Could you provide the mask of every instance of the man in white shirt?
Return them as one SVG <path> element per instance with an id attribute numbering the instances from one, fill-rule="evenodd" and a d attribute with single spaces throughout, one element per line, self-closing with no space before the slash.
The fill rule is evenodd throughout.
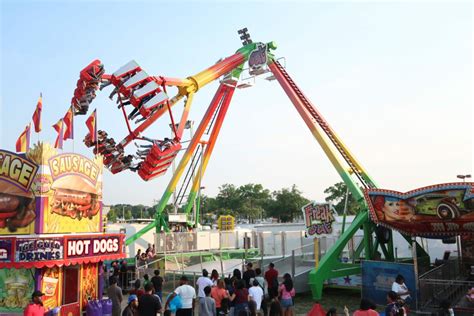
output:
<path id="1" fill-rule="evenodd" d="M 261 308 L 261 305 L 263 297 L 264 294 L 262 289 L 257 280 L 254 280 L 252 285 L 254 285 L 248 290 L 249 294 L 249 298 L 254 301 L 255 301 L 256 305 L 256 309 L 258 312 Z"/>
<path id="2" fill-rule="evenodd" d="M 198 287 L 198 296 L 201 310 L 203 310 L 205 302 L 206 295 L 204 291 L 204 289 L 208 286 L 212 287 L 213 283 L 208 276 L 209 274 L 207 270 L 203 268 L 202 275 L 202 276 L 197 279 L 196 284 Z"/>
<path id="3" fill-rule="evenodd" d="M 196 294 L 195 289 L 191 286 L 187 284 L 188 280 L 186 276 L 182 276 L 180 280 L 180 286 L 171 294 L 166 302 L 165 310 L 168 308 L 169 304 L 176 295 L 180 295 L 182 303 L 182 307 L 176 311 L 176 316 L 192 316 L 194 311 Z"/>

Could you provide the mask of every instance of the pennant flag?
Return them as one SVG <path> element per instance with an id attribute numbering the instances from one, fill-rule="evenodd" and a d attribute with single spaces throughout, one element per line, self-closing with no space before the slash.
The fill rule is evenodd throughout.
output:
<path id="1" fill-rule="evenodd" d="M 56 131 L 58 134 L 54 146 L 56 148 L 61 149 L 63 148 L 64 132 L 63 123 L 63 119 L 60 119 L 53 127 Z"/>
<path id="2" fill-rule="evenodd" d="M 35 111 L 32 117 L 33 122 L 34 124 L 34 128 L 36 133 L 40 132 L 42 128 L 41 123 L 42 102 L 42 94 L 40 94 Z"/>
<path id="3" fill-rule="evenodd" d="M 74 122 L 73 120 L 74 114 L 72 106 L 71 106 L 68 111 L 65 115 L 63 119 L 64 127 L 64 140 L 71 139 L 75 138 L 74 137 L 74 125 L 73 127 Z"/>
<path id="4" fill-rule="evenodd" d="M 91 141 L 95 143 L 97 140 L 97 115 L 96 108 L 94 111 L 89 117 L 86 121 L 86 124 L 89 130 L 90 136 L 91 134 Z"/>
<path id="5" fill-rule="evenodd" d="M 28 124 L 25 128 L 25 129 L 21 134 L 17 140 L 16 143 L 16 151 L 19 152 L 27 152 L 29 148 L 31 124 Z"/>

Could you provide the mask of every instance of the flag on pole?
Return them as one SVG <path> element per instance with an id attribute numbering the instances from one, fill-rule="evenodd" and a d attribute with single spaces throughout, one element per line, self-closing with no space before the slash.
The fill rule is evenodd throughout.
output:
<path id="1" fill-rule="evenodd" d="M 34 128 L 36 133 L 40 132 L 42 128 L 41 123 L 42 102 L 42 95 L 41 93 L 37 103 L 36 108 L 32 117 L 32 119 L 34 124 Z"/>
<path id="2" fill-rule="evenodd" d="M 61 149 L 63 148 L 64 132 L 64 128 L 63 119 L 60 119 L 53 127 L 56 131 L 58 134 L 54 146 L 56 148 Z"/>
<path id="3" fill-rule="evenodd" d="M 96 108 L 86 121 L 86 124 L 89 130 L 90 136 L 91 136 L 91 140 L 94 144 L 97 140 L 97 115 Z"/>
<path id="4" fill-rule="evenodd" d="M 31 127 L 31 123 L 26 126 L 24 131 L 23 131 L 19 137 L 16 142 L 16 151 L 19 152 L 27 152 L 29 148 L 30 138 Z"/>
<path id="5" fill-rule="evenodd" d="M 64 127 L 64 140 L 71 139 L 75 138 L 74 137 L 74 123 L 73 119 L 74 115 L 72 106 L 71 106 L 65 115 L 63 119 Z"/>

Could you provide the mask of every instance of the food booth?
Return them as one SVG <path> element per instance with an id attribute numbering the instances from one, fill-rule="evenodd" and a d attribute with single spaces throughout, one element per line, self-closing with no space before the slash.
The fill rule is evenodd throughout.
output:
<path id="1" fill-rule="evenodd" d="M 24 308 L 31 300 L 31 294 L 35 289 L 45 293 L 43 300 L 45 307 L 51 309 L 60 307 L 60 315 L 72 316 L 81 314 L 85 309 L 89 300 L 101 298 L 104 276 L 102 265 L 103 261 L 125 258 L 123 234 L 102 234 L 102 163 L 99 157 L 92 159 L 73 153 L 59 153 L 47 143 L 38 143 L 25 154 L 18 154 L 0 149 L 0 315 L 13 315 L 23 313 Z"/>

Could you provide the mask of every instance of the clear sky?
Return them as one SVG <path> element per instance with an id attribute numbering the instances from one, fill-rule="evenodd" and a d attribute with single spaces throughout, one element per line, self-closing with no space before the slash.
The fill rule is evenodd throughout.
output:
<path id="1" fill-rule="evenodd" d="M 470 2 L 364 3 L 276 1 L 242 2 L 195 1 L 191 2 L 133 1 L 1 1 L 1 73 L 0 148 L 13 150 L 16 139 L 31 118 L 39 93 L 43 93 L 43 132 L 38 136 L 42 140 L 55 141 L 51 126 L 67 111 L 80 70 L 95 58 L 101 58 L 109 74 L 133 58 L 149 73 L 174 77 L 186 77 L 212 65 L 220 58 L 230 55 L 241 46 L 236 30 L 247 26 L 254 41 L 277 41 L 276 55 L 286 58 L 287 70 L 299 86 L 318 108 L 380 187 L 403 191 L 435 183 L 456 181 L 456 174 L 473 173 L 473 48 L 473 6 Z M 324 200 L 324 189 L 340 180 L 335 170 L 276 81 L 268 82 L 260 77 L 254 87 L 236 91 L 202 185 L 206 187 L 204 194 L 214 196 L 221 184 L 261 183 L 271 191 L 296 184 L 309 199 Z M 135 174 L 129 172 L 113 175 L 106 171 L 104 187 L 104 203 L 140 203 L 150 205 L 163 194 L 171 174 L 150 182 L 144 182 Z M 111 89 L 106 89 L 91 105 L 99 112 L 99 128 L 105 130 L 118 141 L 125 136 L 126 128 L 120 113 L 107 97 Z M 191 112 L 191 118 L 198 122 L 218 86 L 215 82 L 199 91 Z M 86 132 L 85 116 L 76 118 L 76 142 L 67 141 L 65 151 L 87 152 L 82 140 Z M 165 117 L 144 135 L 157 138 L 169 135 L 169 118 Z"/>

